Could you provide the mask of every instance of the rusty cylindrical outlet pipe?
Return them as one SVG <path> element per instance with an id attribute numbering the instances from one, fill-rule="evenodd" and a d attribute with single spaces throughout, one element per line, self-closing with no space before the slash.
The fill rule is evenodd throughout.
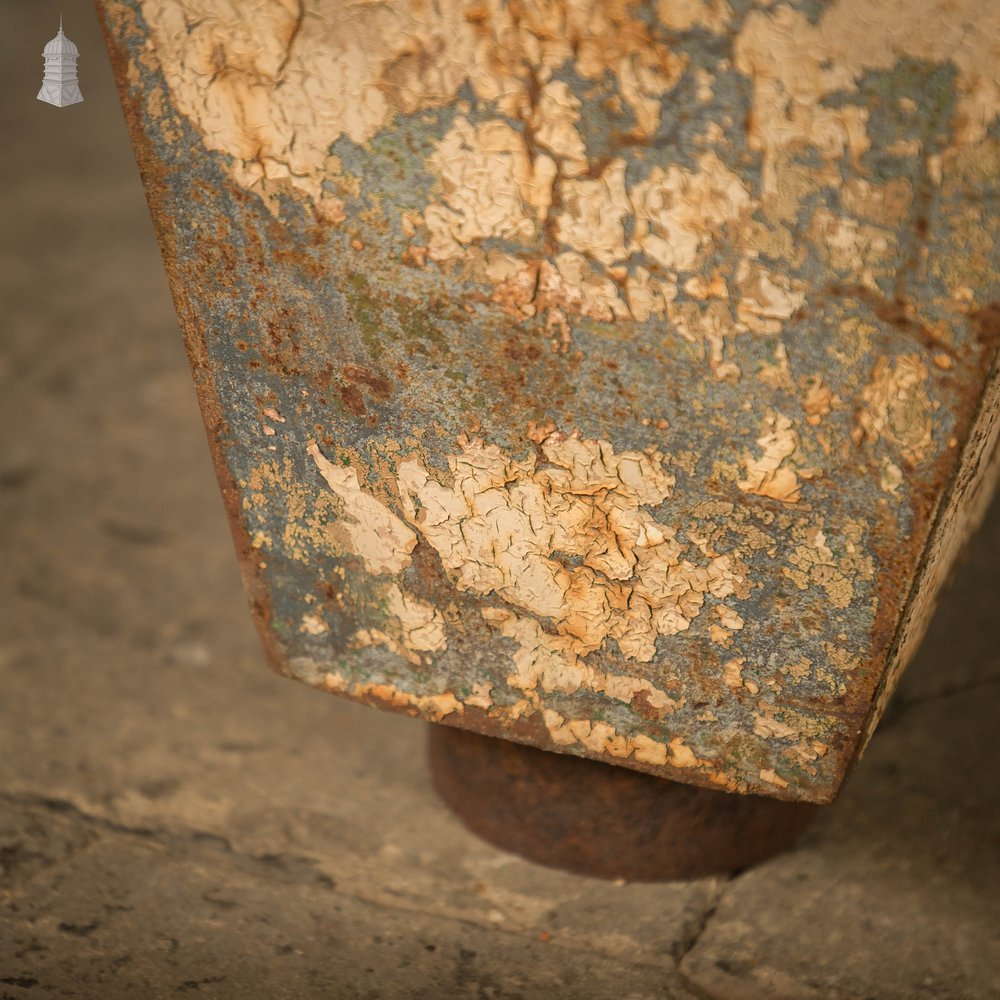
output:
<path id="1" fill-rule="evenodd" d="M 429 725 L 428 750 L 433 783 L 440 797 L 471 831 L 493 845 L 540 864 L 587 876 L 634 881 L 686 879 L 737 871 L 763 861 L 793 844 L 822 807 L 807 803 L 787 802 L 759 796 L 731 794 L 687 785 L 595 761 L 536 748 L 441 725 Z"/>

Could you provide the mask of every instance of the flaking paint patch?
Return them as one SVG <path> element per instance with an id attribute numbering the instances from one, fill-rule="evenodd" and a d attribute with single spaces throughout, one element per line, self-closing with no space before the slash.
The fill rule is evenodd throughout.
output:
<path id="1" fill-rule="evenodd" d="M 860 286 L 874 291 L 878 289 L 878 278 L 890 278 L 895 261 L 896 237 L 888 230 L 837 214 L 826 208 L 816 208 L 812 216 L 809 236 L 817 253 L 824 258 L 835 272 L 856 277 Z"/>
<path id="2" fill-rule="evenodd" d="M 715 605 L 714 612 L 719 619 L 722 626 L 730 630 L 740 630 L 744 627 L 745 621 L 738 613 L 724 604 Z"/>
<path id="3" fill-rule="evenodd" d="M 575 652 L 583 655 L 599 648 L 609 637 L 615 639 L 624 657 L 646 663 L 655 655 L 655 638 L 685 631 L 700 612 L 706 595 L 745 598 L 751 589 L 744 564 L 732 553 L 698 557 L 678 537 L 677 527 L 657 520 L 644 508 L 657 506 L 669 497 L 675 479 L 664 467 L 664 456 L 654 449 L 616 453 L 610 443 L 552 432 L 538 445 L 545 461 L 540 465 L 533 451 L 518 460 L 477 438 L 460 438 L 461 451 L 449 458 L 452 483 L 443 485 L 417 460 L 401 463 L 397 480 L 404 514 L 436 552 L 459 590 L 485 595 L 494 594 L 518 609 L 552 620 L 557 634 L 571 641 Z"/>
<path id="4" fill-rule="evenodd" d="M 354 553 L 362 559 L 367 570 L 374 574 L 390 573 L 397 574 L 410 564 L 410 554 L 418 542 L 413 531 L 385 505 L 372 496 L 361 487 L 356 470 L 351 466 L 336 466 L 324 456 L 314 441 L 305 449 L 326 483 L 344 505 L 346 517 L 341 522 Z"/>
<path id="5" fill-rule="evenodd" d="M 870 380 L 860 393 L 864 406 L 858 416 L 859 439 L 874 443 L 883 438 L 901 459 L 909 465 L 919 464 L 933 448 L 931 403 L 927 391 L 929 371 L 920 354 L 898 355 L 893 361 L 883 356 L 877 360 Z"/>
<path id="6" fill-rule="evenodd" d="M 452 714 L 463 714 L 464 704 L 450 692 L 428 695 L 417 695 L 403 690 L 395 685 L 384 682 L 353 682 L 338 671 L 328 671 L 323 676 L 323 685 L 330 691 L 346 694 L 360 700 L 375 699 L 382 703 L 421 714 L 433 721 L 438 721 Z"/>
<path id="7" fill-rule="evenodd" d="M 447 648 L 444 618 L 439 610 L 429 603 L 407 593 L 396 583 L 390 583 L 383 591 L 385 606 L 389 616 L 384 628 L 367 628 L 356 630 L 352 640 L 359 646 L 383 645 L 416 666 L 429 661 L 420 654 L 442 651 Z"/>
<path id="8" fill-rule="evenodd" d="M 828 545 L 824 532 L 819 527 L 807 533 L 800 543 L 791 545 L 782 573 L 800 589 L 805 590 L 812 586 L 821 588 L 835 608 L 848 608 L 854 599 L 854 579 L 871 580 L 874 574 L 874 567 L 871 557 L 866 554 L 862 541 L 867 528 L 858 521 L 847 521 L 842 530 L 843 552 L 836 556 Z"/>
<path id="9" fill-rule="evenodd" d="M 745 657 L 740 656 L 729 660 L 723 665 L 722 679 L 724 684 L 731 689 L 739 689 L 743 684 L 742 669 L 746 661 Z"/>
<path id="10" fill-rule="evenodd" d="M 833 408 L 843 402 L 833 392 L 820 372 L 813 375 L 805 376 L 802 380 L 802 406 L 806 416 L 806 422 L 811 425 L 818 426 L 824 417 L 831 413 Z"/>
<path id="11" fill-rule="evenodd" d="M 712 761 L 699 759 L 680 735 L 659 741 L 641 733 L 627 737 L 609 723 L 587 719 L 568 719 L 553 709 L 541 708 L 541 717 L 554 747 L 580 746 L 593 755 L 609 757 L 620 761 L 632 758 L 640 764 L 704 772 L 704 781 L 730 791 L 739 790 L 741 784 L 729 773 L 714 767 Z M 328 690 L 362 700 L 370 700 L 439 722 L 451 715 L 463 715 L 467 705 L 487 709 L 491 717 L 512 722 L 539 710 L 525 699 L 511 706 L 495 705 L 489 695 L 489 691 L 478 684 L 473 693 L 461 700 L 450 691 L 427 695 L 416 695 L 388 682 L 353 682 L 336 669 L 319 672 L 313 681 Z M 316 665 L 311 662 L 298 662 L 297 667 L 307 676 L 312 675 Z"/>
<path id="12" fill-rule="evenodd" d="M 311 613 L 307 613 L 302 616 L 301 620 L 300 631 L 312 636 L 319 636 L 327 633 L 328 629 L 327 624 L 318 615 Z"/>
<path id="13" fill-rule="evenodd" d="M 713 151 L 699 156 L 697 171 L 691 171 L 675 164 L 667 168 L 654 167 L 647 178 L 637 183 L 629 193 L 635 217 L 635 242 L 653 261 L 670 270 L 692 271 L 697 269 L 707 250 L 711 249 L 713 231 L 752 213 L 753 199 L 740 177 L 728 168 Z"/>
<path id="14" fill-rule="evenodd" d="M 990 69 L 996 61 L 996 40 L 1000 35 L 1000 7 L 971 0 L 889 0 L 874 5 L 865 0 L 841 0 L 826 5 L 816 25 L 802 12 L 781 3 L 769 11 L 755 10 L 748 16 L 735 43 L 735 65 L 753 81 L 754 97 L 750 142 L 765 155 L 765 187 L 775 184 L 774 168 L 792 149 L 813 147 L 827 160 L 847 154 L 856 160 L 870 145 L 866 132 L 867 109 L 851 103 L 835 106 L 823 99 L 834 93 L 854 93 L 865 71 L 891 68 L 902 56 L 954 65 L 959 73 L 958 142 L 973 142 L 981 139 L 1000 106 L 1000 80 Z"/>
<path id="15" fill-rule="evenodd" d="M 309 487 L 300 481 L 290 459 L 279 462 L 271 458 L 255 466 L 241 483 L 243 494 L 241 505 L 244 517 L 260 519 L 268 508 L 272 494 L 279 497 L 284 511 L 280 534 L 276 537 L 271 531 L 255 530 L 251 541 L 252 549 L 259 551 L 271 550 L 278 544 L 290 558 L 303 562 L 309 561 L 311 549 L 317 546 L 331 552 L 354 551 L 341 516 L 340 504 L 334 493 L 326 492 L 315 498 Z"/>
<path id="16" fill-rule="evenodd" d="M 806 287 L 804 283 L 764 267 L 755 260 L 744 258 L 737 269 L 736 280 L 741 292 L 736 311 L 738 320 L 752 332 L 762 334 L 780 334 L 784 324 L 805 301 Z"/>
<path id="17" fill-rule="evenodd" d="M 788 787 L 788 781 L 778 775 L 774 769 L 761 769 L 759 775 L 761 780 L 766 782 L 779 788 L 784 789 Z"/>
<path id="18" fill-rule="evenodd" d="M 293 189 L 309 198 L 319 218 L 335 226 L 345 221 L 344 200 L 362 187 L 329 149 L 341 136 L 362 144 L 390 125 L 395 115 L 446 105 L 466 82 L 499 117 L 474 124 L 459 115 L 425 165 L 438 179 L 439 197 L 429 195 L 420 230 L 402 253 L 406 260 L 462 261 L 495 286 L 495 300 L 523 319 L 543 312 L 555 346 L 567 351 L 574 317 L 642 321 L 665 310 L 672 273 L 650 281 L 648 266 L 694 271 L 724 226 L 752 215 L 756 204 L 742 182 L 712 151 L 703 152 L 694 171 L 678 165 L 657 167 L 629 189 L 621 157 L 602 165 L 589 154 L 579 127 L 580 101 L 553 73 L 569 65 L 586 81 L 614 80 L 617 94 L 633 119 L 628 143 L 641 143 L 660 126 L 663 99 L 687 72 L 689 60 L 648 24 L 629 0 L 597 4 L 576 0 L 516 5 L 449 0 L 431 8 L 399 3 L 359 4 L 333 0 L 321 9 L 288 0 L 222 0 L 144 0 L 142 6 L 176 107 L 198 127 L 208 148 L 227 154 L 235 181 L 261 195 L 272 211 L 279 212 L 278 192 Z M 665 28 L 723 31 L 731 16 L 727 3 L 664 0 L 657 9 Z M 693 329 L 710 340 L 712 369 L 722 380 L 739 378 L 738 365 L 721 361 L 722 341 L 745 321 L 715 312 Z M 518 265 L 499 279 L 478 248 L 495 238 L 518 245 Z M 269 25 L 264 45 L 257 38 L 261 24 Z M 744 316 L 756 315 L 752 304 L 745 305 Z"/>
<path id="19" fill-rule="evenodd" d="M 496 120 L 473 125 L 465 118 L 459 117 L 428 160 L 428 166 L 438 174 L 444 194 L 442 201 L 429 206 L 423 215 L 429 232 L 428 255 L 433 261 L 445 261 L 461 258 L 467 244 L 494 238 L 523 242 L 533 241 L 549 205 L 556 163 L 547 157 L 531 158 L 523 139 L 507 122 Z"/>
<path id="20" fill-rule="evenodd" d="M 666 169 L 656 165 L 644 179 L 628 187 L 625 160 L 616 157 L 583 178 L 575 168 L 567 175 L 561 158 L 536 153 L 534 160 L 552 186 L 545 199 L 559 207 L 549 224 L 558 246 L 570 249 L 540 257 L 537 235 L 522 224 L 527 221 L 522 206 L 539 202 L 539 175 L 530 167 L 528 141 L 521 136 L 522 149 L 511 148 L 512 162 L 522 163 L 519 171 L 499 170 L 499 177 L 520 176 L 519 193 L 502 183 L 475 196 L 477 203 L 449 215 L 452 206 L 433 204 L 424 212 L 439 261 L 479 260 L 465 236 L 486 237 L 482 226 L 468 227 L 469 220 L 484 216 L 506 232 L 523 236 L 520 261 L 507 255 L 502 275 L 486 260 L 484 275 L 499 283 L 494 297 L 517 316 L 530 317 L 543 310 L 561 317 L 584 316 L 600 320 L 644 320 L 665 311 L 688 339 L 704 338 L 710 343 L 712 368 L 719 378 L 739 377 L 738 367 L 721 361 L 723 339 L 746 325 L 728 309 L 714 305 L 692 317 L 682 316 L 671 306 L 676 295 L 677 273 L 698 269 L 724 230 L 751 216 L 755 203 L 741 180 L 712 151 L 700 155 L 695 171 L 674 164 Z M 757 306 L 749 295 L 745 311 L 766 314 L 772 331 L 802 298 L 782 279 L 774 279 L 772 300 Z M 480 157 L 471 148 L 465 155 L 463 170 L 478 174 Z M 723 278 L 717 275 L 711 284 L 712 294 L 729 295 Z M 457 200 L 453 178 L 442 176 L 448 199 Z M 784 312 L 778 298 L 780 285 L 793 305 Z M 625 266 L 639 258 L 660 273 L 653 280 L 647 266 Z M 460 197 L 465 201 L 476 185 L 468 184 Z M 443 221 L 451 227 L 442 233 Z"/>
<path id="21" fill-rule="evenodd" d="M 363 144 L 396 116 L 446 104 L 469 82 L 479 100 L 494 102 L 506 116 L 516 117 L 530 107 L 532 86 L 575 55 L 579 73 L 590 80 L 611 72 L 646 135 L 658 122 L 658 99 L 675 84 L 684 62 L 652 33 L 627 0 L 612 0 L 597 6 L 582 0 L 517 5 L 446 0 L 430 6 L 399 2 L 367 3 L 333 0 L 319 9 L 290 0 L 144 0 L 142 6 L 176 106 L 199 126 L 210 148 L 234 156 L 233 174 L 244 187 L 259 187 L 268 182 L 283 182 L 320 201 L 324 181 L 337 173 L 328 149 L 342 135 Z"/>
<path id="22" fill-rule="evenodd" d="M 744 459 L 746 478 L 738 482 L 738 487 L 746 492 L 795 504 L 800 500 L 801 484 L 794 468 L 784 464 L 795 452 L 798 446 L 798 438 L 793 428 L 791 419 L 775 411 L 768 416 L 763 435 L 756 440 L 762 453 L 757 457 L 747 454 Z"/>
<path id="23" fill-rule="evenodd" d="M 669 28 L 676 31 L 686 31 L 695 28 L 703 28 L 716 33 L 724 30 L 731 22 L 732 12 L 726 0 L 659 0 L 657 7 L 660 20 Z"/>
<path id="24" fill-rule="evenodd" d="M 668 764 L 674 767 L 685 769 L 705 766 L 705 762 L 699 760 L 681 738 L 677 737 L 667 742 L 657 741 L 643 735 L 628 737 L 621 734 L 609 723 L 584 719 L 565 719 L 560 713 L 547 708 L 543 713 L 543 718 L 553 741 L 557 746 L 571 746 L 578 744 L 596 754 L 602 754 L 621 759 L 633 756 L 640 762 L 656 765 Z M 718 775 L 723 782 L 724 776 Z"/>
<path id="25" fill-rule="evenodd" d="M 760 254 L 794 268 L 802 257 L 785 224 L 797 219 L 805 198 L 827 184 L 842 189 L 843 215 L 822 206 L 813 212 L 810 239 L 831 267 L 870 290 L 889 275 L 896 249 L 893 233 L 912 206 L 912 187 L 905 179 L 842 178 L 843 164 L 855 171 L 870 145 L 867 107 L 826 97 L 854 94 L 865 71 L 888 68 L 904 57 L 954 64 L 958 72 L 959 142 L 979 141 L 997 112 L 1000 84 L 989 71 L 1000 14 L 971 0 L 891 0 L 872 14 L 864 0 L 836 0 L 816 23 L 782 4 L 750 11 L 734 40 L 735 66 L 753 82 L 753 111 L 748 119 L 750 143 L 765 157 L 760 186 L 750 186 L 711 147 L 698 154 L 696 168 L 656 164 L 630 185 L 625 157 L 594 158 L 583 139 L 580 99 L 556 73 L 570 67 L 585 81 L 613 80 L 616 97 L 634 122 L 622 147 L 643 143 L 660 127 L 664 100 L 690 71 L 711 96 L 704 68 L 692 68 L 683 48 L 672 44 L 628 1 L 555 0 L 514 5 L 451 0 L 433 5 L 331 1 L 321 7 L 289 0 L 143 0 L 142 7 L 175 104 L 200 129 L 208 148 L 227 154 L 234 177 L 277 211 L 276 192 L 292 188 L 313 202 L 318 217 L 337 225 L 345 219 L 343 198 L 363 190 L 363 179 L 348 175 L 329 147 L 343 136 L 362 144 L 390 126 L 396 116 L 449 105 L 468 84 L 482 108 L 497 115 L 476 123 L 459 114 L 424 165 L 438 180 L 401 256 L 410 261 L 465 264 L 471 274 L 494 285 L 494 302 L 521 319 L 542 315 L 554 347 L 568 352 L 575 316 L 606 322 L 639 321 L 665 314 L 683 337 L 705 342 L 710 369 L 720 381 L 738 382 L 743 368 L 726 346 L 740 331 L 779 334 L 804 300 L 804 288 L 783 267 L 763 267 Z M 725 245 L 735 249 L 727 280 L 736 293 L 731 308 L 714 303 L 699 312 L 673 303 L 673 288 Z M 724 32 L 733 17 L 725 0 L 663 0 L 656 7 L 659 28 Z M 723 149 L 726 133 L 711 121 L 702 140 Z M 489 242 L 513 244 L 500 266 Z M 808 169 L 794 160 L 811 149 L 820 159 Z M 913 155 L 937 156 L 916 144 Z"/>
<path id="26" fill-rule="evenodd" d="M 510 686 L 523 692 L 533 692 L 540 688 L 544 692 L 574 693 L 582 689 L 602 694 L 629 705 L 639 693 L 644 693 L 646 704 L 652 709 L 667 715 L 681 704 L 644 678 L 601 671 L 589 665 L 579 656 L 579 643 L 571 637 L 552 635 L 544 631 L 536 619 L 520 618 L 512 612 L 504 609 L 483 608 L 482 617 L 507 638 L 515 640 L 520 647 L 513 657 L 515 671 L 506 679 Z"/>
<path id="27" fill-rule="evenodd" d="M 695 171 L 674 164 L 666 169 L 655 165 L 646 178 L 628 187 L 624 159 L 612 158 L 593 178 L 565 177 L 554 168 L 557 161 L 542 153 L 532 158 L 523 135 L 501 122 L 489 122 L 479 128 L 499 132 L 503 139 L 488 150 L 469 136 L 469 124 L 459 119 L 430 160 L 439 171 L 446 196 L 426 209 L 425 220 L 431 236 L 431 257 L 444 263 L 468 257 L 468 244 L 501 234 L 522 244 L 522 259 L 508 257 L 508 271 L 502 275 L 502 301 L 516 304 L 523 315 L 533 315 L 537 308 L 556 307 L 598 319 L 643 319 L 665 310 L 678 271 L 694 272 L 714 246 L 715 237 L 725 227 L 751 216 L 755 203 L 741 180 L 713 151 L 700 155 Z M 771 283 L 772 299 L 754 306 L 749 296 L 746 307 L 776 319 L 789 316 L 802 297 L 777 276 Z M 560 244 L 570 250 L 547 257 L 537 256 L 537 232 L 531 220 L 544 215 L 553 200 L 560 207 L 552 223 Z M 638 253 L 665 275 L 651 285 L 647 267 L 633 274 L 624 264 Z M 501 276 L 487 266 L 486 273 L 495 279 Z M 727 314 L 726 327 L 735 325 Z M 726 288 L 719 278 L 715 288 Z"/>

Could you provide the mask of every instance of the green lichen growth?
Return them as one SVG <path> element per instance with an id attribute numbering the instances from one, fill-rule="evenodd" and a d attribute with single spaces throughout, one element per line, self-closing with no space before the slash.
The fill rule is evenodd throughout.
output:
<path id="1" fill-rule="evenodd" d="M 382 343 L 384 328 L 382 321 L 382 310 L 376 302 L 369 284 L 363 275 L 354 271 L 347 271 L 344 275 L 342 287 L 350 308 L 351 315 L 358 328 L 362 340 L 372 358 L 376 360 L 381 357 L 384 349 Z"/>
<path id="2" fill-rule="evenodd" d="M 409 338 L 414 338 L 443 349 L 447 347 L 445 337 L 433 318 L 436 303 L 418 303 L 398 295 L 394 300 L 397 312 L 397 317 L 403 334 Z"/>

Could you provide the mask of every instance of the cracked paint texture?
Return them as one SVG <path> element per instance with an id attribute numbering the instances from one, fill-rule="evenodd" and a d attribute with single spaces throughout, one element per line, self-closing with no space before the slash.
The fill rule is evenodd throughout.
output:
<path id="1" fill-rule="evenodd" d="M 995 468 L 1000 272 L 995 223 L 1000 191 L 1000 8 L 967 0 L 832 0 L 828 3 L 706 0 L 388 0 L 99 0 L 128 121 L 156 221 L 252 603 L 276 667 L 318 687 L 398 711 L 731 791 L 829 802 L 860 753 L 929 617 L 942 579 L 986 501 Z"/>

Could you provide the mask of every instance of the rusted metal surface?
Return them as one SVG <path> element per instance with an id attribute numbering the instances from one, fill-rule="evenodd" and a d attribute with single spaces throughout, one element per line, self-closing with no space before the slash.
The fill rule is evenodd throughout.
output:
<path id="1" fill-rule="evenodd" d="M 994 228 L 1000 171 L 996 58 L 1000 11 L 972 3 L 636 3 L 381 3 L 191 0 L 97 0 L 186 341 L 252 605 L 276 668 L 307 683 L 388 709 L 718 789 L 821 802 L 834 798 L 925 625 L 938 586 L 988 492 L 995 463 L 1000 282 Z"/>
<path id="2" fill-rule="evenodd" d="M 440 796 L 474 833 L 495 845 L 538 863 L 592 877 L 646 881 L 689 879 L 738 871 L 764 861 L 795 843 L 822 807 L 753 795 L 735 795 L 630 772 L 595 761 L 546 752 L 525 745 L 440 725 L 429 730 L 429 754 L 433 783 Z"/>

